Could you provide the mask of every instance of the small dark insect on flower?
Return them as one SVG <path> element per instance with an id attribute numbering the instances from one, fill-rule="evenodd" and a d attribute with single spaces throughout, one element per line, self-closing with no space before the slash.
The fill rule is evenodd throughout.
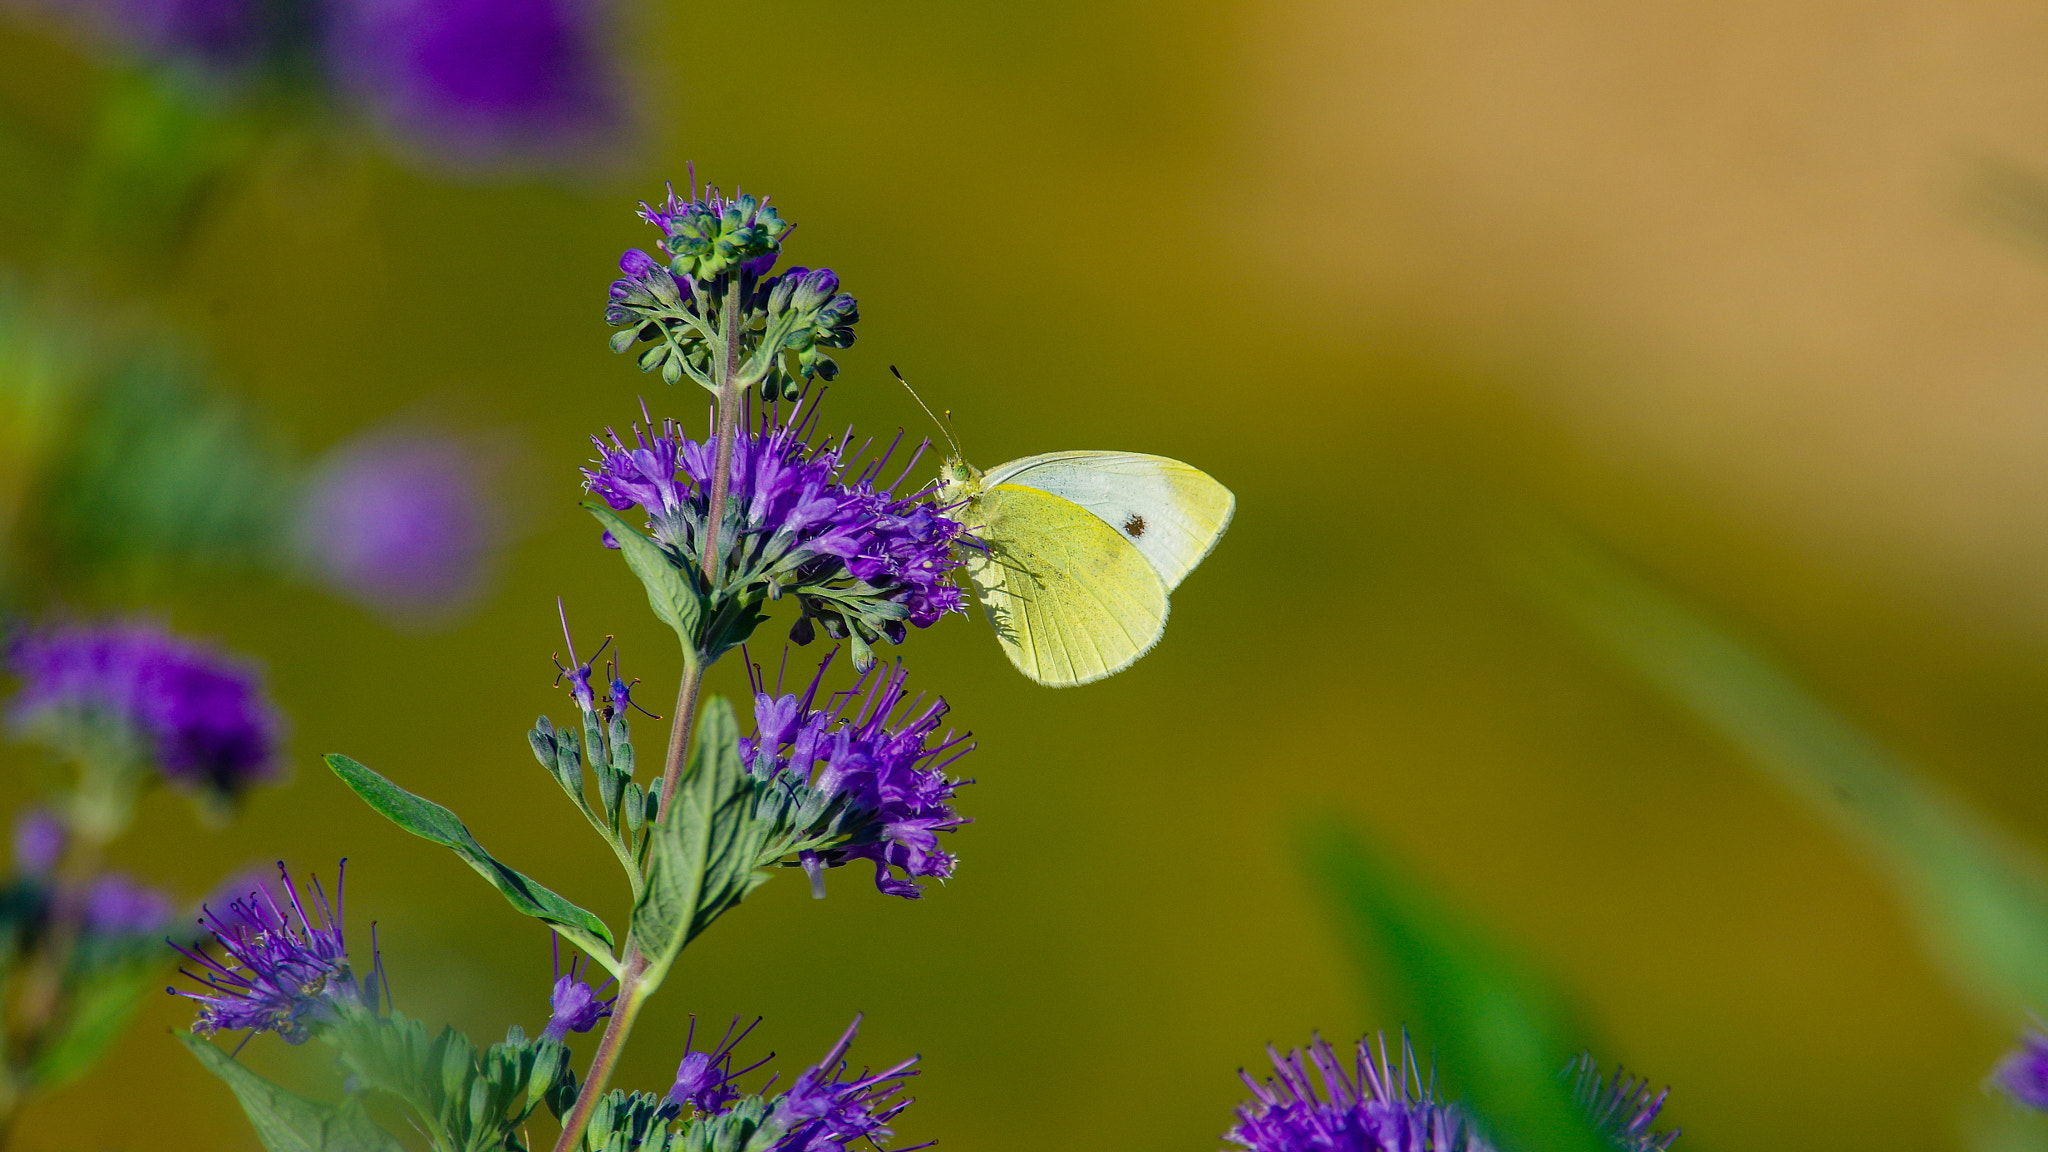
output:
<path id="1" fill-rule="evenodd" d="M 1147 524 L 1141 515 L 1133 514 L 1124 522 L 1123 531 L 1133 538 L 1142 537 Z"/>

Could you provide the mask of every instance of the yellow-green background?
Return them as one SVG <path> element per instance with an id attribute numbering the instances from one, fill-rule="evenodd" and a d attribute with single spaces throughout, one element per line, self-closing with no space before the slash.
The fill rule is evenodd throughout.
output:
<path id="1" fill-rule="evenodd" d="M 858 1010 L 870 1014 L 855 1057 L 926 1056 L 902 1135 L 961 1150 L 1214 1148 L 1263 1044 L 1400 1026 L 1362 995 L 1296 865 L 1289 829 L 1304 816 L 1338 813 L 1556 972 L 1587 1008 L 1603 1051 L 1677 1087 L 1671 1114 L 1698 1150 L 1955 1148 L 1986 1068 L 2021 1023 L 1976 1012 L 1942 981 L 1866 860 L 1693 723 L 1583 645 L 1497 574 L 1501 525 L 1536 508 L 1561 513 L 1776 648 L 1847 711 L 2036 844 L 2048 836 L 2048 263 L 1978 207 L 1988 162 L 2048 167 L 2048 8 L 2002 0 L 1887 6 L 1835 1 L 1637 4 L 1535 0 L 690 5 L 663 1 L 621 29 L 650 113 L 643 159 L 573 185 L 462 186 L 416 176 L 360 146 L 281 148 L 225 197 L 179 265 L 133 264 L 96 290 L 152 305 L 211 349 L 222 377 L 281 416 L 308 450 L 422 403 L 506 444 L 519 533 L 488 602 L 452 632 L 403 635 L 317 593 L 254 579 L 182 592 L 170 618 L 262 655 L 293 718 L 291 786 L 262 794 L 226 833 L 202 834 L 168 797 L 151 806 L 123 861 L 195 894 L 232 866 L 281 856 L 324 873 L 348 855 L 350 928 L 377 921 L 402 1007 L 482 1036 L 545 1018 L 546 938 L 443 852 L 385 826 L 316 764 L 341 749 L 459 811 L 495 852 L 622 924 L 613 867 L 532 763 L 522 729 L 567 701 L 550 687 L 559 594 L 586 642 L 611 630 L 657 712 L 675 683 L 671 644 L 575 502 L 585 434 L 650 406 L 696 419 L 705 397 L 640 375 L 605 349 L 600 302 L 616 253 L 650 238 L 629 207 L 685 170 L 771 194 L 799 222 L 791 257 L 840 269 L 865 316 L 828 414 L 876 432 L 925 426 L 883 366 L 899 363 L 984 464 L 1061 447 L 1131 448 L 1195 461 L 1239 494 L 1232 533 L 1181 590 L 1163 646 L 1109 683 L 1054 693 L 1013 674 L 978 621 L 949 620 L 906 646 L 915 685 L 943 691 L 978 737 L 957 881 L 906 904 L 843 872 L 822 904 L 781 878 L 693 947 L 637 1033 L 622 1082 L 666 1085 L 688 1015 L 766 1014 L 754 1051 L 799 1068 Z M 168 1039 L 186 1007 L 161 997 L 103 1068 L 29 1118 L 22 1149 L 255 1149 L 228 1096 Z M 51 38 L 0 25 L 0 100 L 54 155 L 80 136 L 97 73 Z M 0 255 L 32 262 L 55 206 L 35 170 L 0 173 Z M 255 1060 L 311 1084 L 320 1058 L 261 1041 Z"/>

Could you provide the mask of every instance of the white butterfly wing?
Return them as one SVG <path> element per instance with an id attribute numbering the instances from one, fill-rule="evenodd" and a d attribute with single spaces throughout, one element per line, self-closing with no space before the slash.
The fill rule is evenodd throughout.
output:
<path id="1" fill-rule="evenodd" d="M 1228 526 L 1234 511 L 1234 494 L 1207 474 L 1178 460 L 1137 453 L 1100 451 L 1064 451 L 1022 458 L 989 470 L 984 485 L 1014 484 L 1046 491 L 1089 510 L 1136 546 L 1171 591 L 1209 554 Z"/>

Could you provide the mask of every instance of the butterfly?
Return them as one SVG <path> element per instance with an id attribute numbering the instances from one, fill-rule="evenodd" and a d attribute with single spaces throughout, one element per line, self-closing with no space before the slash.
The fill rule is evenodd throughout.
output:
<path id="1" fill-rule="evenodd" d="M 1126 669 L 1155 645 L 1164 632 L 1171 592 L 1212 550 L 1231 521 L 1236 498 L 1208 474 L 1174 459 L 1129 452 L 1065 451 L 1021 458 L 982 472 L 955 455 L 943 464 L 938 499 L 980 544 L 963 550 L 963 566 L 1007 656 L 1020 672 L 1038 683 L 1058 687 L 1090 683 Z"/>

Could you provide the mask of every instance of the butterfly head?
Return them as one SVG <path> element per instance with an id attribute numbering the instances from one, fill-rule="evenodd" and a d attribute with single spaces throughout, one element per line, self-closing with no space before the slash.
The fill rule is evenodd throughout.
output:
<path id="1" fill-rule="evenodd" d="M 946 459 L 940 470 L 939 500 L 943 504 L 955 504 L 972 496 L 980 489 L 983 477 L 982 471 L 967 463 L 957 455 Z"/>

